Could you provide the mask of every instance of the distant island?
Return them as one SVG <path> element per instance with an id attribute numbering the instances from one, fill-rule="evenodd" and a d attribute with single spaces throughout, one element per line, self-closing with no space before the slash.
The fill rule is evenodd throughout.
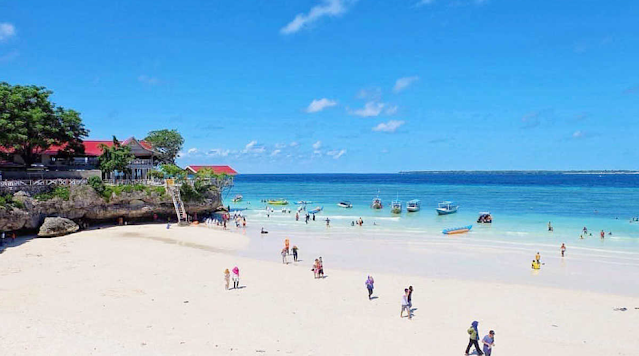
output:
<path id="1" fill-rule="evenodd" d="M 602 175 L 627 174 L 639 174 L 639 171 L 631 170 L 579 170 L 563 171 L 541 170 L 507 170 L 485 171 L 472 171 L 460 170 L 440 171 L 434 170 L 436 171 L 400 171 L 399 174 L 486 174 L 488 175 L 493 174 L 497 175 L 510 174 L 527 174 L 534 175 L 557 174 L 579 174 Z"/>

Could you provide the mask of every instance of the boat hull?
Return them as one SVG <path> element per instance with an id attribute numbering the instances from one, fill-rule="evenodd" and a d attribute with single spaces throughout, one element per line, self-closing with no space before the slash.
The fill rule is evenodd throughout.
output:
<path id="1" fill-rule="evenodd" d="M 420 208 L 418 207 L 408 207 L 406 208 L 408 212 L 416 212 L 420 210 Z"/>
<path id="2" fill-rule="evenodd" d="M 448 235 L 461 234 L 469 232 L 472 228 L 472 224 L 467 226 L 455 228 L 444 229 L 442 232 L 443 234 Z"/>
<path id="3" fill-rule="evenodd" d="M 446 215 L 453 214 L 457 212 L 457 209 L 452 210 L 444 209 L 437 208 L 436 210 L 439 216 L 440 215 Z"/>

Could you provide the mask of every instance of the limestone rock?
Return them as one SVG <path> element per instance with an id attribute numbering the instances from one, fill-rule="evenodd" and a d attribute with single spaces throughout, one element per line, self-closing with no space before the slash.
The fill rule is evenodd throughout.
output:
<path id="1" fill-rule="evenodd" d="M 38 236 L 43 237 L 53 237 L 60 236 L 75 232 L 80 228 L 75 222 L 66 218 L 58 217 L 48 217 L 44 219 L 44 222 L 40 228 Z"/>

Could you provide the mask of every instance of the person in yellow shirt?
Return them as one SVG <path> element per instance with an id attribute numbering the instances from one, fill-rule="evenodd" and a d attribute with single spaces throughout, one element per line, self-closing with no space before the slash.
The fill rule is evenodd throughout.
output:
<path id="1" fill-rule="evenodd" d="M 534 260 L 533 259 L 531 267 L 536 270 L 540 269 L 540 263 L 538 261 Z"/>

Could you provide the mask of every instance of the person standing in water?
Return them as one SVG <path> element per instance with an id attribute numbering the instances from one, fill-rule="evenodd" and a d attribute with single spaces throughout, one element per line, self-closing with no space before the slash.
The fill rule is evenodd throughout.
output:
<path id="1" fill-rule="evenodd" d="M 473 344 L 476 350 L 477 354 L 478 355 L 480 356 L 484 354 L 483 353 L 479 346 L 478 341 L 478 334 L 479 336 L 478 327 L 478 323 L 477 321 L 473 321 L 470 328 L 467 331 L 469 335 L 469 342 L 464 355 L 468 356 L 469 354 L 470 349 Z"/>
<path id="2" fill-rule="evenodd" d="M 553 230 L 553 228 L 551 223 L 549 220 L 548 225 L 548 231 L 552 232 Z"/>
<path id="3" fill-rule="evenodd" d="M 605 234 L 604 230 L 601 230 L 600 235 L 601 239 L 604 239 L 605 238 Z"/>
<path id="4" fill-rule="evenodd" d="M 230 273 L 228 269 L 225 269 L 224 273 L 225 289 L 225 290 L 229 290 L 230 277 Z"/>
<path id="5" fill-rule="evenodd" d="M 373 277 L 369 275 L 365 283 L 366 287 L 368 291 L 368 297 L 370 301 L 371 299 L 374 287 L 374 281 Z"/>
<path id="6" fill-rule="evenodd" d="M 561 248 L 560 247 L 562 257 L 564 257 L 566 249 L 566 247 L 564 243 L 562 243 Z"/>
<path id="7" fill-rule="evenodd" d="M 494 346 L 494 338 L 495 332 L 491 329 L 488 335 L 487 335 L 482 339 L 483 347 L 484 354 L 487 356 L 491 356 L 492 350 Z"/>
<path id="8" fill-rule="evenodd" d="M 325 221 L 326 221 L 326 226 L 329 227 L 330 227 L 330 219 L 327 217 Z"/>

